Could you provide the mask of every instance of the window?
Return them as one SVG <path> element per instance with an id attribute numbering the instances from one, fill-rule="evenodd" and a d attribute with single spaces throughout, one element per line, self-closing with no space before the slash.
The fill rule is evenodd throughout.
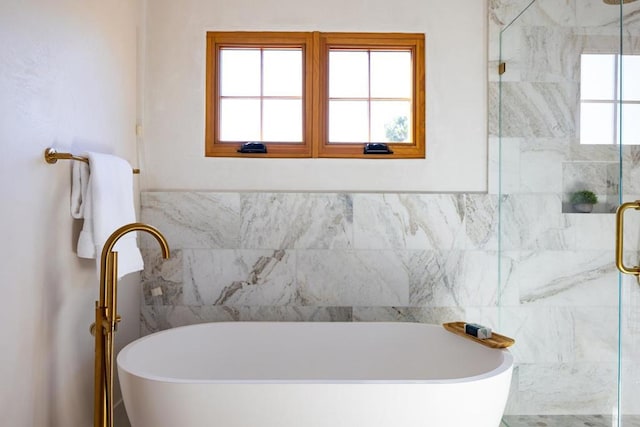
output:
<path id="1" fill-rule="evenodd" d="M 640 144 L 640 85 L 640 81 L 636 78 L 640 73 L 640 55 L 593 54 L 581 54 L 580 119 L 580 144 L 617 144 L 620 140 L 625 144 Z"/>
<path id="2" fill-rule="evenodd" d="M 206 108 L 206 156 L 377 158 L 425 158 L 424 38 L 423 34 L 370 33 L 265 32 L 208 32 L 207 37 Z M 267 145 L 267 154 L 238 153 L 239 148 L 246 142 L 258 142 Z M 393 154 L 363 154 L 366 143 L 386 143 Z"/>

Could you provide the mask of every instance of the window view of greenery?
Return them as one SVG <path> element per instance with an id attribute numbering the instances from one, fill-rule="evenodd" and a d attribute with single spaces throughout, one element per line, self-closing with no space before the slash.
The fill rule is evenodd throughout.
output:
<path id="1" fill-rule="evenodd" d="M 640 55 L 592 54 L 581 54 L 580 104 L 580 144 L 618 144 L 621 139 L 624 144 L 635 145 L 640 145 L 640 81 L 638 77 L 640 73 Z"/>
<path id="2" fill-rule="evenodd" d="M 412 59 L 410 51 L 346 50 L 331 49 L 329 55 L 329 143 L 378 142 L 411 143 L 410 122 L 412 103 Z"/>
<path id="3" fill-rule="evenodd" d="M 403 142 L 407 140 L 409 134 L 409 130 L 408 119 L 406 116 L 398 116 L 393 120 L 385 124 L 385 130 L 386 140 L 390 142 Z"/>

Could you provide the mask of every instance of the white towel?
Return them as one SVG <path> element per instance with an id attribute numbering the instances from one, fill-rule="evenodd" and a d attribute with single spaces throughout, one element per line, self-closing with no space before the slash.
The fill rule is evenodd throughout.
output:
<path id="1" fill-rule="evenodd" d="M 84 224 L 78 240 L 77 255 L 83 258 L 95 258 L 99 274 L 102 247 L 110 235 L 119 227 L 136 221 L 134 205 L 132 168 L 126 160 L 110 155 L 90 152 L 86 154 L 89 159 L 89 164 L 82 162 L 74 162 L 72 177 L 71 202 L 71 213 L 74 218 L 84 218 Z M 143 261 L 137 245 L 136 233 L 132 232 L 120 237 L 113 250 L 118 252 L 118 278 L 132 272 L 143 270 Z"/>

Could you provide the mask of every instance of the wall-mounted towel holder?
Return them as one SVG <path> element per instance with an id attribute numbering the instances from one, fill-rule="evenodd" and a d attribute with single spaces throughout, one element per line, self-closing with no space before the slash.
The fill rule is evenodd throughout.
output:
<path id="1" fill-rule="evenodd" d="M 89 162 L 88 158 L 74 155 L 70 153 L 62 153 L 58 152 L 53 148 L 50 147 L 45 149 L 44 154 L 45 161 L 50 164 L 55 164 L 59 160 L 72 160 L 81 161 L 87 163 Z M 133 174 L 139 174 L 140 170 L 136 168 L 133 169 Z"/>

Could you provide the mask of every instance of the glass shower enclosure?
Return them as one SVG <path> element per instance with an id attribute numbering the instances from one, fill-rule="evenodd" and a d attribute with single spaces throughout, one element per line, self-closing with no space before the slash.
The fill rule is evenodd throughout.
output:
<path id="1" fill-rule="evenodd" d="M 495 322 L 503 332 L 517 339 L 512 351 L 517 363 L 504 421 L 504 425 L 595 426 L 640 426 L 640 286 L 633 276 L 618 273 L 615 262 L 616 234 L 616 210 L 622 203 L 640 199 L 640 1 L 600 0 L 491 0 L 490 5 L 490 140 L 492 193 L 496 194 L 499 219 L 499 300 Z M 639 264 L 640 211 L 632 208 L 624 214 L 624 263 L 634 266 Z M 543 415 L 545 424 L 523 424 Z"/>

